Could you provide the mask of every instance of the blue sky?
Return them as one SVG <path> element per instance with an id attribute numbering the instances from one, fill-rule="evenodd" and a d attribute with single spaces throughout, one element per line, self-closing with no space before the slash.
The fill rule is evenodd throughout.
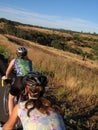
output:
<path id="1" fill-rule="evenodd" d="M 96 33 L 98 34 L 98 0 L 0 0 L 0 18 L 7 18 L 7 19 L 23 23 L 28 24 L 46 27 L 53 28 L 60 28 L 74 31 Z"/>

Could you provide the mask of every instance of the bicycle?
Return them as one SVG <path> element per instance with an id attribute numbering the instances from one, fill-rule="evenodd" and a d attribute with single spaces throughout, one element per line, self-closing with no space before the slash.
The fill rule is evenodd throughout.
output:
<path id="1" fill-rule="evenodd" d="M 3 99 L 3 108 L 4 116 L 7 116 L 7 118 L 9 114 L 8 105 L 8 99 L 10 87 L 14 82 L 15 80 L 15 78 L 11 78 L 11 79 L 2 80 L 2 87 L 4 88 Z M 15 129 L 13 130 L 19 130 L 17 129 L 22 130 L 22 125 L 20 119 L 15 126 Z M 14 104 L 17 104 L 19 100 L 19 97 L 17 96 L 14 101 Z"/>

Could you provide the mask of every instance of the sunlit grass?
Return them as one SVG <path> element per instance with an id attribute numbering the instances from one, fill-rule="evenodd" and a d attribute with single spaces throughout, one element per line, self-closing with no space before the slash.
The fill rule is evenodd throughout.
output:
<path id="1" fill-rule="evenodd" d="M 54 76 L 52 78 L 51 83 L 53 79 L 53 84 L 55 81 L 55 85 L 62 86 L 66 87 L 66 89 L 76 91 L 78 91 L 77 95 L 78 94 L 87 96 L 85 95 L 93 95 L 97 93 L 98 93 L 98 91 L 97 87 L 96 87 L 98 83 L 98 79 L 95 74 L 91 71 L 87 69 L 82 68 L 84 67 L 78 66 L 78 65 L 74 63 L 74 64 L 71 62 L 65 62 L 67 61 L 63 59 L 65 58 L 61 58 L 61 59 L 52 55 L 45 54 L 44 52 L 39 52 L 35 53 L 32 57 L 32 58 L 34 62 L 34 68 L 44 72 L 48 72 L 49 75 L 49 72 L 53 72 Z"/>
<path id="2" fill-rule="evenodd" d="M 92 97 L 97 97 L 98 99 L 98 76 L 93 69 L 89 69 L 84 66 L 78 64 L 72 60 L 69 60 L 62 56 L 60 55 L 59 57 L 59 51 L 57 56 L 57 54 L 53 54 L 56 52 L 54 50 L 52 53 L 47 50 L 35 47 L 34 46 L 29 48 L 30 47 L 26 46 L 28 48 L 29 56 L 33 63 L 33 67 L 34 71 L 40 71 L 44 72 L 47 76 L 49 81 L 48 85 L 49 89 L 48 90 L 50 93 L 51 94 L 55 95 L 58 99 L 59 100 L 63 101 L 63 107 L 65 110 L 66 108 L 64 117 L 66 118 L 73 115 L 75 113 L 81 114 L 80 111 L 82 109 L 86 108 L 86 106 L 92 105 L 92 100 L 96 99 Z M 16 48 L 9 52 L 11 53 L 12 51 L 13 55 L 6 51 L 5 48 L 6 44 L 3 49 L 1 46 L 0 50 L 0 54 L 1 53 L 8 56 L 9 54 L 11 57 L 15 55 L 15 50 L 18 45 L 15 44 L 15 47 Z M 8 46 L 7 45 L 7 50 L 10 49 L 12 47 Z M 3 44 L 3 41 L 2 42 Z M 8 44 L 9 46 L 9 43 Z M 73 60 L 73 57 L 72 58 Z"/>

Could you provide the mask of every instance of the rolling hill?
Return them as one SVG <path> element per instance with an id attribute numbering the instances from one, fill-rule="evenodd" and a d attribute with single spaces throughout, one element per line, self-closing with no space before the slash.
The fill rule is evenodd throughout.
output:
<path id="1" fill-rule="evenodd" d="M 57 80 L 58 75 L 62 74 L 65 70 L 65 75 L 62 75 L 67 79 L 64 79 L 66 81 L 65 86 L 63 84 L 63 87 L 67 87 L 67 92 L 65 89 L 61 92 L 65 94 L 63 95 L 61 99 L 65 108 L 68 111 L 67 114 L 69 113 L 68 118 L 66 119 L 67 125 L 71 126 L 67 128 L 70 130 L 73 130 L 73 127 L 78 130 L 78 127 L 84 129 L 93 129 L 91 130 L 98 128 L 97 123 L 98 119 L 97 110 L 98 112 L 97 106 L 98 108 L 98 99 L 96 95 L 92 95 L 94 94 L 98 92 L 97 86 L 93 83 L 92 82 L 91 76 L 92 77 L 98 77 L 98 48 L 97 50 L 98 42 L 98 35 L 96 34 L 89 34 L 74 32 L 73 31 L 59 30 L 51 29 L 40 27 L 28 25 L 24 25 L 24 24 L 4 19 L 0 19 L 0 46 L 2 46 L 11 53 L 11 58 L 16 56 L 16 48 L 19 46 L 24 46 L 28 49 L 29 55 L 29 56 L 34 62 L 34 66 L 37 66 L 37 69 L 41 70 L 41 66 L 46 69 L 45 71 L 49 72 L 50 76 L 49 78 L 51 77 L 51 73 L 52 74 L 56 76 L 51 79 L 50 80 L 50 84 L 48 85 L 52 85 L 53 93 L 60 85 L 62 88 L 62 84 L 65 82 L 63 81 L 64 80 L 60 81 L 62 79 Z M 69 71 L 70 66 L 75 69 L 75 73 L 72 77 L 67 71 L 66 69 L 61 66 L 63 64 L 64 66 L 67 62 L 69 66 L 67 66 Z M 62 69 L 56 73 L 53 69 L 54 64 L 60 68 Z M 90 121 L 91 124 L 86 127 L 84 127 L 84 123 L 85 124 L 87 125 L 87 121 Z M 97 78 L 93 81 L 94 82 L 98 83 L 97 82 Z M 82 123 L 78 122 L 81 120 L 83 125 L 79 125 Z M 59 82 L 57 83 L 54 86 L 54 82 Z M 70 73 L 74 72 L 72 69 Z M 72 124 L 76 123 L 74 124 L 78 126 L 77 127 Z M 45 61 L 45 66 L 43 62 L 43 61 Z M 71 112 L 73 107 L 73 113 Z M 80 74 L 79 76 L 78 71 L 78 69 Z M 75 75 L 77 79 L 75 80 Z M 83 72 L 83 76 L 81 76 L 82 74 Z M 77 80 L 78 78 L 79 80 L 78 82 Z M 87 101 L 86 103 L 86 99 L 88 99 Z M 46 60 L 49 59 L 49 61 Z M 82 82 L 83 80 L 84 84 Z M 51 64 L 54 63 L 53 65 Z M 69 74 L 68 76 L 67 73 Z M 80 80 L 79 78 L 80 75 Z M 74 83 L 73 85 L 71 84 Z M 76 85 L 77 82 L 77 87 Z M 93 87 L 88 87 L 91 86 Z M 81 110 L 81 115 L 80 113 Z M 94 93 L 93 92 L 94 89 Z"/>

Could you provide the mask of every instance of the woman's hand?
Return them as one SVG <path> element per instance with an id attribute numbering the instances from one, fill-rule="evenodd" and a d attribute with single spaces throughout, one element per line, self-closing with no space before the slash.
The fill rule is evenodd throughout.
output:
<path id="1" fill-rule="evenodd" d="M 2 80 L 5 80 L 9 78 L 5 76 L 2 76 Z"/>

